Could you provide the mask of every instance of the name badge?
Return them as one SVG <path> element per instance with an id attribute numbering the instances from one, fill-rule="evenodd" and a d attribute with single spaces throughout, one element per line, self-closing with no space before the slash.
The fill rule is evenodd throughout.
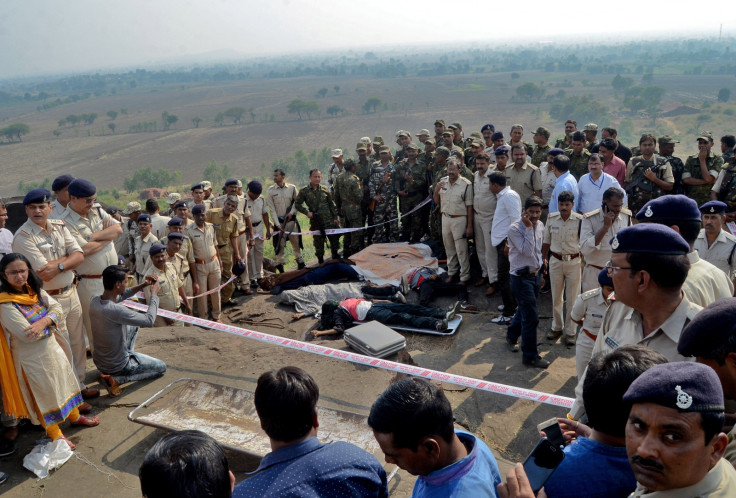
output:
<path id="1" fill-rule="evenodd" d="M 620 346 L 619 345 L 614 339 L 609 336 L 608 335 L 605 339 L 605 343 L 612 349 L 616 349 Z"/>

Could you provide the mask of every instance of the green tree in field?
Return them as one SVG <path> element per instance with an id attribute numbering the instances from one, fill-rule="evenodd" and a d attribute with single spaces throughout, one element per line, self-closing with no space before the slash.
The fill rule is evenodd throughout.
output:
<path id="1" fill-rule="evenodd" d="M 328 92 L 328 90 L 327 88 L 323 88 L 316 92 L 316 98 L 325 98 Z"/>
<path id="2" fill-rule="evenodd" d="M 652 117 L 656 116 L 661 100 L 665 92 L 664 88 L 656 86 L 641 87 L 641 86 L 630 87 L 626 90 L 623 105 L 633 112 L 637 112 L 643 110 L 647 112 Z"/>
<path id="3" fill-rule="evenodd" d="M 562 104 L 557 103 L 552 105 L 549 110 L 550 117 L 557 120 L 562 121 L 569 119 L 574 119 L 580 122 L 608 122 L 608 108 L 602 105 L 599 101 L 588 96 L 573 96 L 566 98 Z"/>
<path id="4" fill-rule="evenodd" d="M 194 118 L 193 117 L 192 121 L 195 126 L 195 128 L 199 128 L 199 124 L 204 120 L 200 117 L 198 116 Z"/>
<path id="5" fill-rule="evenodd" d="M 127 191 L 132 192 L 142 188 L 156 187 L 157 188 L 164 188 L 170 185 L 181 183 L 181 173 L 177 171 L 170 172 L 169 170 L 163 169 L 154 170 L 151 166 L 136 170 L 132 177 L 126 177 L 124 180 L 124 187 Z"/>
<path id="6" fill-rule="evenodd" d="M 731 92 L 728 88 L 721 88 L 718 93 L 717 98 L 718 102 L 722 102 L 724 103 L 729 101 Z"/>
<path id="7" fill-rule="evenodd" d="M 218 165 L 216 161 L 212 160 L 205 168 L 202 173 L 203 179 L 210 181 L 213 185 L 218 185 L 223 184 L 225 180 L 231 176 L 228 164 Z"/>
<path id="8" fill-rule="evenodd" d="M 335 85 L 333 88 L 335 92 L 335 94 L 339 94 L 340 87 L 339 85 Z"/>
<path id="9" fill-rule="evenodd" d="M 162 114 L 162 121 L 164 129 L 165 130 L 167 130 L 179 120 L 178 116 L 168 113 L 168 111 L 164 111 Z"/>
<path id="10" fill-rule="evenodd" d="M 62 132 L 58 130 L 53 130 L 53 132 L 52 132 L 56 138 L 57 137 L 58 137 L 62 135 Z"/>
<path id="11" fill-rule="evenodd" d="M 233 119 L 233 124 L 240 124 L 241 122 L 242 116 L 246 113 L 246 109 L 239 107 L 231 107 L 224 112 L 224 117 L 228 117 Z"/>
<path id="12" fill-rule="evenodd" d="M 112 120 L 115 120 L 118 115 L 118 111 L 112 110 L 108 111 L 107 111 L 106 115 Z"/>
<path id="13" fill-rule="evenodd" d="M 363 104 L 362 109 L 367 113 L 371 112 L 375 113 L 379 107 L 383 104 L 381 99 L 376 97 L 371 97 Z"/>
<path id="14" fill-rule="evenodd" d="M 305 102 L 300 99 L 293 99 L 287 106 L 287 110 L 289 114 L 297 114 L 300 121 L 302 118 L 302 113 L 304 109 Z"/>
<path id="15" fill-rule="evenodd" d="M 214 119 L 215 124 L 218 126 L 222 126 L 225 118 L 224 113 L 220 112 L 219 111 Z"/>
<path id="16" fill-rule="evenodd" d="M 66 122 L 72 125 L 72 126 L 76 126 L 80 121 L 80 117 L 76 115 L 72 114 L 70 114 L 65 118 Z"/>
<path id="17" fill-rule="evenodd" d="M 113 135 L 115 132 L 116 127 L 115 123 L 108 123 L 108 127 L 111 131 Z"/>
<path id="18" fill-rule="evenodd" d="M 614 89 L 614 93 L 618 96 L 619 95 L 634 84 L 633 78 L 623 77 L 618 73 L 612 80 L 611 85 Z"/>
<path id="19" fill-rule="evenodd" d="M 328 107 L 326 111 L 328 115 L 335 116 L 344 112 L 344 110 L 342 107 L 335 105 Z"/>
<path id="20" fill-rule="evenodd" d="M 17 138 L 17 140 L 22 142 L 22 135 L 27 135 L 30 131 L 29 126 L 23 123 L 15 123 L 4 128 L 0 129 L 0 134 L 5 136 L 9 142 L 14 142 Z"/>
<path id="21" fill-rule="evenodd" d="M 527 102 L 538 101 L 544 96 L 545 90 L 531 82 L 528 82 L 517 87 L 516 91 L 516 95 L 519 100 Z"/>

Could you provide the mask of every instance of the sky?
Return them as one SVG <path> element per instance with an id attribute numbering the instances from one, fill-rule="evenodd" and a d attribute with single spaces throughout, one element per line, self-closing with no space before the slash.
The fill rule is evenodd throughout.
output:
<path id="1" fill-rule="evenodd" d="M 730 1 L 714 0 L 707 3 L 707 11 L 695 9 L 692 2 L 672 0 L 664 8 L 659 1 L 561 2 L 535 0 L 495 2 L 472 0 L 372 0 L 364 2 L 341 0 L 4 0 L 0 23 L 0 79 L 35 75 L 104 70 L 120 67 L 142 67 L 199 57 L 205 63 L 215 57 L 245 58 L 255 56 L 387 47 L 400 48 L 440 42 L 488 44 L 521 40 L 526 43 L 558 40 L 611 41 L 646 37 L 717 36 L 722 23 L 724 36 L 736 36 L 736 17 Z"/>

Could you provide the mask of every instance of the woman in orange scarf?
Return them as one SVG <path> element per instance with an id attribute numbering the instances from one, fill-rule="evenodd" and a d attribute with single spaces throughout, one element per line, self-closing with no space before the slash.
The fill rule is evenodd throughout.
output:
<path id="1" fill-rule="evenodd" d="M 35 424 L 42 424 L 51 440 L 62 438 L 75 450 L 75 445 L 63 436 L 58 424 L 69 418 L 72 425 L 95 426 L 99 424 L 98 417 L 81 415 L 77 408 L 83 401 L 78 383 L 68 359 L 54 337 L 53 330 L 62 318 L 62 307 L 42 289 L 42 281 L 32 269 L 27 259 L 22 254 L 10 253 L 0 260 L 0 347 L 0 381 L 2 385 L 4 411 L 19 418 L 28 418 Z"/>

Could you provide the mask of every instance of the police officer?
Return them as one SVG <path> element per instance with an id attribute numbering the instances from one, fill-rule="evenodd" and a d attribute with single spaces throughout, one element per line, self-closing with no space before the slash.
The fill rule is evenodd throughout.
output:
<path id="1" fill-rule="evenodd" d="M 599 287 L 579 294 L 573 305 L 570 315 L 571 320 L 581 326 L 581 332 L 577 338 L 575 355 L 577 378 L 581 379 L 585 369 L 592 356 L 592 351 L 605 314 L 612 301 L 613 283 L 606 269 L 599 271 L 598 280 Z"/>
<path id="2" fill-rule="evenodd" d="M 736 274 L 736 237 L 723 230 L 725 219 L 726 204 L 719 201 L 709 201 L 699 207 L 702 217 L 703 229 L 701 229 L 694 244 L 694 248 L 697 252 L 699 257 L 722 270 L 732 282 Z"/>
<path id="3" fill-rule="evenodd" d="M 205 194 L 204 183 L 200 182 L 192 185 L 191 190 L 191 194 L 193 198 L 190 208 L 190 212 L 195 205 L 204 205 L 206 209 L 211 209 L 213 206 L 213 199 L 205 199 Z"/>
<path id="4" fill-rule="evenodd" d="M 674 177 L 671 167 L 666 158 L 659 156 L 655 154 L 656 138 L 651 134 L 646 133 L 640 139 L 640 155 L 631 158 L 627 166 L 624 187 L 628 195 L 629 208 L 636 213 L 646 203 L 661 196 L 665 193 L 671 192 L 674 186 Z"/>
<path id="5" fill-rule="evenodd" d="M 159 303 L 159 308 L 174 312 L 179 312 L 182 306 L 182 302 L 186 302 L 186 297 L 184 293 L 184 281 L 171 263 L 167 261 L 167 247 L 161 244 L 155 242 L 148 250 L 150 259 L 152 264 L 146 272 L 144 276 L 153 275 L 157 277 L 160 288 L 158 293 Z M 174 324 L 174 320 L 157 316 L 153 326 L 156 327 L 169 326 Z M 150 302 L 151 292 L 151 286 L 146 286 L 143 290 L 148 303 Z"/>
<path id="6" fill-rule="evenodd" d="M 50 219 L 61 219 L 61 216 L 69 202 L 68 186 L 75 178 L 69 174 L 63 174 L 54 179 L 52 183 L 52 190 L 56 197 L 55 201 L 51 204 L 52 210 L 49 216 Z"/>
<path id="7" fill-rule="evenodd" d="M 185 222 L 183 218 L 175 217 L 168 222 L 168 228 L 169 232 L 166 237 L 159 239 L 158 243 L 168 248 L 172 233 L 176 234 L 178 253 L 183 262 L 183 267 L 181 273 L 185 281 L 184 285 L 186 294 L 191 296 L 193 291 L 193 285 L 196 281 L 198 287 L 196 271 L 196 265 L 192 243 L 188 236 L 184 235 Z M 151 265 L 150 257 L 146 265 L 145 272 Z M 173 252 L 168 258 L 170 262 L 173 262 Z M 192 220 L 191 224 L 195 223 Z"/>
<path id="8" fill-rule="evenodd" d="M 338 188 L 336 188 L 336 204 L 339 203 L 345 223 L 344 228 L 358 228 L 362 226 L 361 221 L 361 203 L 363 196 L 363 191 L 359 177 L 355 174 L 356 164 L 352 159 L 348 159 L 344 164 L 345 172 L 336 179 Z M 343 256 L 346 258 L 355 253 L 361 251 L 362 239 L 362 231 L 347 232 L 343 239 L 343 245 L 344 249 Z"/>
<path id="9" fill-rule="evenodd" d="M 93 297 L 102 295 L 104 289 L 102 283 L 102 272 L 106 267 L 118 264 L 118 258 L 114 248 L 114 240 L 123 232 L 120 224 L 109 215 L 96 201 L 96 188 L 92 182 L 78 177 L 69 184 L 68 189 L 70 200 L 68 205 L 62 216 L 66 226 L 83 251 L 85 256 L 84 261 L 76 268 L 80 281 L 77 289 L 82 307 L 82 313 L 90 349 L 94 349 L 89 314 L 89 305 Z"/>
<path id="10" fill-rule="evenodd" d="M 198 295 L 216 288 L 220 283 L 222 271 L 222 264 L 217 244 L 217 240 L 213 224 L 206 222 L 206 206 L 199 204 L 193 207 L 191 211 L 195 222 L 184 229 L 184 233 L 192 242 L 197 274 L 197 281 L 193 285 L 193 294 Z M 221 304 L 221 297 L 219 292 L 215 292 L 209 295 L 212 308 L 212 321 L 220 322 Z M 197 297 L 197 306 L 199 317 L 206 319 L 208 315 L 207 296 Z"/>
<path id="11" fill-rule="evenodd" d="M 16 232 L 12 245 L 13 252 L 23 254 L 29 261 L 34 270 L 42 280 L 44 290 L 62 305 L 63 318 L 58 325 L 59 332 L 64 339 L 60 344 L 69 357 L 80 385 L 85 387 L 86 361 L 86 349 L 84 335 L 84 322 L 82 316 L 82 308 L 77 292 L 73 270 L 84 261 L 84 253 L 65 225 L 63 220 L 49 218 L 51 211 L 51 193 L 45 189 L 36 189 L 31 191 L 24 197 L 23 202 L 28 219 Z M 83 388 L 82 395 L 87 398 L 97 396 L 100 391 L 90 388 Z"/>
<path id="12" fill-rule="evenodd" d="M 398 165 L 392 178 L 393 186 L 397 193 L 399 202 L 399 210 L 402 216 L 401 223 L 401 241 L 419 242 L 424 232 L 421 222 L 421 215 L 418 211 L 407 216 L 405 215 L 417 207 L 426 196 L 427 189 L 426 176 L 426 165 L 418 161 L 419 147 L 410 141 L 406 147 L 407 158 Z"/>
<path id="13" fill-rule="evenodd" d="M 235 262 L 245 263 L 241 254 L 238 241 L 240 219 L 236 212 L 238 205 L 238 196 L 227 194 L 222 208 L 213 208 L 206 213 L 206 221 L 212 224 L 214 228 L 222 267 L 221 278 L 226 281 L 232 276 L 232 267 Z M 231 299 L 234 291 L 234 283 L 230 282 L 221 291 L 222 307 L 237 304 Z M 252 293 L 249 288 L 246 294 Z"/>
<path id="14" fill-rule="evenodd" d="M 310 184 L 300 190 L 294 205 L 295 209 L 310 218 L 310 230 L 324 232 L 325 230 L 339 227 L 337 209 L 327 187 L 321 185 L 321 172 L 317 169 L 312 169 L 310 173 Z M 325 235 L 315 235 L 313 239 L 316 254 L 319 264 L 324 263 L 324 253 Z M 328 239 L 331 246 L 332 259 L 339 259 L 339 235 L 329 235 Z M 291 212 L 287 217 L 287 222 L 293 218 Z"/>
<path id="15" fill-rule="evenodd" d="M 281 232 L 273 239 L 275 247 L 277 271 L 284 273 L 284 253 L 287 237 L 291 245 L 299 270 L 305 267 L 300 248 L 300 236 L 290 234 L 301 231 L 295 218 L 287 224 L 286 219 L 288 214 L 295 213 L 294 205 L 298 192 L 296 186 L 285 181 L 286 173 L 281 169 L 276 169 L 273 176 L 274 184 L 267 188 L 267 202 L 274 228 L 274 232 Z"/>
<path id="16" fill-rule="evenodd" d="M 460 176 L 460 167 L 459 160 L 453 158 L 448 164 L 448 176 L 441 179 L 435 187 L 434 198 L 435 203 L 439 205 L 442 215 L 442 234 L 445 251 L 447 255 L 448 278 L 454 280 L 459 278 L 460 284 L 467 285 L 470 279 L 470 267 L 468 251 L 468 239 L 473 237 L 473 188 L 471 182 Z"/>
<path id="17" fill-rule="evenodd" d="M 149 248 L 160 239 L 152 232 L 151 216 L 148 213 L 138 216 L 137 223 L 139 234 L 135 239 L 134 244 L 133 260 L 135 264 L 135 269 L 137 281 L 142 283 L 149 258 Z"/>
<path id="18" fill-rule="evenodd" d="M 382 146 L 379 151 L 380 161 L 374 163 L 371 170 L 371 174 L 369 182 L 371 203 L 374 207 L 374 224 L 380 224 L 375 230 L 373 242 L 383 243 L 388 242 L 397 242 L 399 238 L 398 221 L 398 214 L 396 202 L 397 195 L 393 185 L 392 179 L 394 175 L 395 165 L 391 160 L 390 147 Z M 390 220 L 394 220 L 389 223 L 384 223 Z"/>
<path id="19" fill-rule="evenodd" d="M 253 180 L 247 184 L 247 189 L 246 197 L 247 203 L 246 208 L 250 215 L 252 223 L 252 234 L 249 243 L 250 249 L 247 255 L 248 272 L 251 280 L 251 288 L 257 288 L 260 280 L 263 276 L 263 257 L 265 240 L 271 239 L 271 227 L 265 198 L 261 195 L 262 191 L 262 185 L 258 180 Z"/>
<path id="20" fill-rule="evenodd" d="M 483 276 L 474 284 L 477 288 L 489 283 L 486 293 L 487 296 L 493 295 L 498 287 L 498 263 L 497 252 L 491 241 L 491 230 L 497 201 L 495 195 L 490 189 L 490 181 L 488 176 L 496 170 L 490 163 L 490 158 L 487 153 L 483 152 L 476 157 L 477 170 L 474 175 L 473 185 L 474 237 L 476 250 Z"/>

